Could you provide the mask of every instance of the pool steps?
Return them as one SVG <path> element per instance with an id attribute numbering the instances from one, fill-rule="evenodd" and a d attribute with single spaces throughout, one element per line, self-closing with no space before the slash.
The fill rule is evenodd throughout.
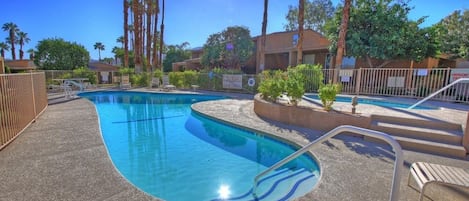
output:
<path id="1" fill-rule="evenodd" d="M 462 145 L 463 129 L 460 124 L 432 120 L 416 119 L 376 115 L 371 115 L 372 121 L 370 128 L 371 129 L 384 132 L 393 136 L 400 144 L 405 149 L 429 153 L 447 156 L 462 158 L 466 157 L 466 150 Z M 373 141 L 377 141 L 376 139 L 365 137 L 365 140 Z"/>
<path id="2" fill-rule="evenodd" d="M 257 197 L 254 197 L 252 193 L 252 188 L 247 192 L 241 195 L 236 195 L 233 197 L 226 199 L 215 199 L 211 201 L 214 201 L 230 200 L 235 201 L 248 201 L 271 200 L 288 200 L 293 197 L 297 194 L 303 194 L 309 191 L 311 187 L 317 179 L 317 176 L 303 168 L 298 169 L 293 171 L 287 168 L 275 172 L 263 178 L 259 182 Z M 305 187 L 306 191 L 303 192 L 300 190 L 303 185 L 309 185 Z M 278 189 L 287 189 L 287 191 L 282 191 Z"/>

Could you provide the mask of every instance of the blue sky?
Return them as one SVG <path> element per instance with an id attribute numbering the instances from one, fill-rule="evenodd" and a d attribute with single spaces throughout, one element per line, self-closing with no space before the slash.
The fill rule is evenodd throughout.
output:
<path id="1" fill-rule="evenodd" d="M 98 59 L 98 52 L 92 48 L 96 42 L 102 42 L 106 47 L 101 57 L 112 57 L 111 49 L 115 46 L 121 46 L 115 41 L 118 37 L 123 35 L 123 14 L 122 9 L 123 3 L 119 0 L 0 0 L 1 9 L 0 14 L 0 25 L 9 22 L 17 24 L 21 30 L 27 33 L 31 41 L 25 46 L 24 50 L 35 48 L 39 41 L 48 38 L 62 38 L 67 41 L 76 42 L 84 46 L 90 52 L 90 56 L 94 59 Z M 202 46 L 209 35 L 221 31 L 229 26 L 240 25 L 248 27 L 252 36 L 260 35 L 263 10 L 263 0 L 166 0 L 165 27 L 165 44 L 179 44 L 188 41 L 191 48 Z M 414 8 L 409 15 L 410 19 L 416 19 L 422 16 L 429 16 L 423 26 L 430 26 L 456 10 L 469 9 L 469 0 L 412 0 L 411 4 Z M 297 5 L 298 0 L 269 0 L 268 33 L 283 31 L 283 25 L 286 24 L 285 16 L 288 10 L 288 5 Z M 7 37 L 8 32 L 0 31 L 0 41 Z M 332 0 L 333 4 L 336 5 L 343 0 Z M 5 57 L 10 58 L 12 53 L 7 52 Z"/>

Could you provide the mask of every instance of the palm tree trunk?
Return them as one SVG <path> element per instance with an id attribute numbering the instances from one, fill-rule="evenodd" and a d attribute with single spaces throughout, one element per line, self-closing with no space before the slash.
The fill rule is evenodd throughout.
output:
<path id="1" fill-rule="evenodd" d="M 128 37 L 128 11 L 129 7 L 128 0 L 124 0 L 124 43 L 124 56 L 123 67 L 128 67 L 129 61 L 129 49 L 128 42 L 129 44 Z"/>
<path id="2" fill-rule="evenodd" d="M 152 40 L 151 29 L 152 11 L 154 10 L 152 8 L 153 4 L 153 0 L 147 0 L 146 19 L 146 58 L 147 72 L 150 72 L 152 68 L 151 67 L 151 44 Z"/>
<path id="3" fill-rule="evenodd" d="M 337 50 L 334 74 L 333 82 L 336 83 L 338 79 L 338 69 L 340 69 L 342 64 L 342 61 L 344 53 L 346 46 L 345 42 L 347 29 L 348 25 L 350 8 L 351 4 L 351 0 L 345 0 L 344 8 L 343 9 L 341 25 L 339 33 L 339 36 L 337 44 Z"/>
<path id="4" fill-rule="evenodd" d="M 163 46 L 164 27 L 164 21 L 165 5 L 165 0 L 162 0 L 162 19 L 160 29 L 160 43 L 159 59 L 158 61 L 160 66 L 161 66 L 162 71 L 164 71 L 163 66 L 161 62 L 162 62 Z"/>
<path id="5" fill-rule="evenodd" d="M 266 38 L 266 34 L 268 15 L 268 0 L 264 0 L 264 9 L 262 27 L 261 45 L 260 50 L 260 65 L 259 69 L 257 73 L 261 72 L 265 67 L 265 52 Z"/>
<path id="6" fill-rule="evenodd" d="M 303 49 L 302 47 L 303 39 L 304 13 L 304 0 L 299 0 L 299 4 L 298 21 L 298 35 L 297 54 L 297 65 L 302 64 L 303 62 Z"/>
<path id="7" fill-rule="evenodd" d="M 20 48 L 19 52 L 20 60 L 23 60 L 24 55 L 23 48 L 23 43 L 24 42 L 20 41 Z"/>
<path id="8" fill-rule="evenodd" d="M 12 59 L 15 60 L 16 60 L 15 44 L 15 34 L 14 30 L 10 30 L 10 36 L 9 34 L 11 49 Z"/>
<path id="9" fill-rule="evenodd" d="M 158 35 L 157 28 L 158 23 L 159 5 L 159 0 L 156 0 L 156 2 L 155 9 L 153 14 L 154 14 L 154 22 L 153 38 L 152 36 L 153 42 L 153 52 L 152 65 L 155 69 L 157 67 L 158 63 L 158 59 L 157 38 L 158 40 L 157 33 Z"/>
<path id="10" fill-rule="evenodd" d="M 133 0 L 133 4 L 134 24 L 134 43 L 135 41 L 134 50 L 134 57 L 135 71 L 136 73 L 140 73 L 142 72 L 141 53 L 141 41 L 140 36 L 141 38 L 141 32 L 140 27 L 141 29 L 140 17 L 140 13 L 139 4 L 140 4 L 139 0 Z"/>

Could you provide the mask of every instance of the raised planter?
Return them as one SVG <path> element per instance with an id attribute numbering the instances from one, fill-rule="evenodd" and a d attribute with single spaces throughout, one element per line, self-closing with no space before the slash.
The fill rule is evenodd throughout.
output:
<path id="1" fill-rule="evenodd" d="M 262 99 L 260 94 L 256 94 L 254 98 L 254 110 L 256 114 L 264 118 L 277 121 L 284 123 L 313 129 L 317 130 L 328 131 L 342 125 L 351 125 L 365 128 L 369 128 L 371 124 L 371 118 L 368 117 L 333 111 L 328 112 L 321 109 L 316 109 L 307 107 L 283 105 L 266 101 Z"/>

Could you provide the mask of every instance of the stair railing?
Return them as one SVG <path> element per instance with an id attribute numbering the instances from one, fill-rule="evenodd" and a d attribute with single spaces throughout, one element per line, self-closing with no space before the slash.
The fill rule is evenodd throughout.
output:
<path id="1" fill-rule="evenodd" d="M 274 170 L 282 166 L 303 154 L 315 146 L 335 136 L 344 132 L 349 132 L 366 136 L 377 138 L 386 142 L 391 145 L 395 154 L 395 160 L 393 174 L 392 186 L 389 201 L 397 201 L 399 196 L 399 190 L 402 172 L 401 170 L 403 165 L 403 155 L 401 147 L 391 136 L 385 133 L 373 130 L 347 125 L 343 125 L 335 128 L 307 145 L 276 163 L 266 170 L 260 173 L 255 177 L 253 185 L 253 196 L 257 198 L 257 187 L 259 179 Z"/>
<path id="2" fill-rule="evenodd" d="M 419 105 L 424 102 L 435 96 L 440 93 L 452 86 L 460 82 L 467 81 L 469 81 L 469 78 L 460 78 L 456 80 L 449 84 L 437 91 L 429 95 L 425 98 L 410 106 L 406 109 L 412 109 L 418 105 Z"/>

